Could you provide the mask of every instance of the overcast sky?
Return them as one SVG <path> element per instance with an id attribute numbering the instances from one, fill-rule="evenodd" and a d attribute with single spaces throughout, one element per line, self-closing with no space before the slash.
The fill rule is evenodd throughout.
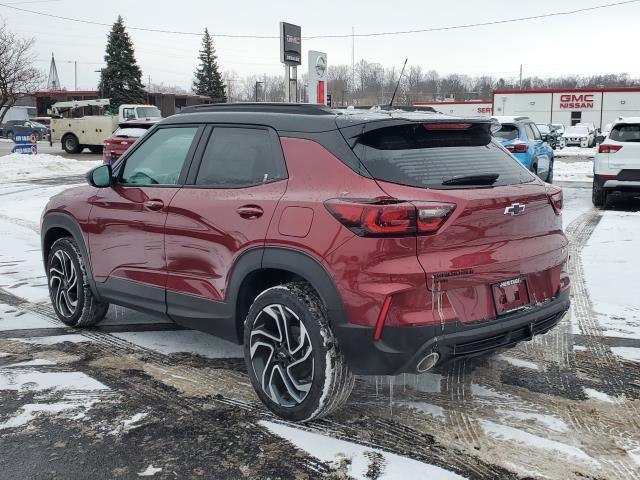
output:
<path id="1" fill-rule="evenodd" d="M 275 0 L 206 1 L 184 0 L 177 2 L 139 0 L 95 2 L 83 0 L 35 1 L 0 0 L 21 8 L 80 19 L 111 23 L 121 14 L 127 26 L 198 32 L 208 27 L 212 34 L 278 35 L 278 22 L 282 20 L 301 25 L 303 36 L 351 33 L 352 25 L 357 33 L 406 30 L 457 25 L 522 17 L 610 3 L 615 0 L 540 0 L 536 1 L 470 0 L 325 0 L 318 2 Z M 524 64 L 524 75 L 550 76 L 625 72 L 640 78 L 640 64 L 637 53 L 640 3 L 566 16 L 458 30 L 355 39 L 355 57 L 389 66 L 400 66 L 406 56 L 410 64 L 447 73 L 485 74 L 500 77 L 517 77 L 520 64 Z M 0 6 L 0 15 L 14 32 L 22 36 L 33 36 L 40 66 L 47 71 L 51 52 L 55 52 L 61 84 L 70 90 L 74 87 L 73 60 L 78 61 L 78 89 L 95 89 L 103 59 L 108 27 L 77 23 L 25 13 Z M 129 30 L 134 42 L 137 60 L 143 71 L 145 84 L 150 74 L 152 82 L 190 87 L 201 39 L 197 36 L 144 32 Z M 242 39 L 214 38 L 219 64 L 223 71 L 234 71 L 238 74 L 280 74 L 283 70 L 279 62 L 278 39 Z M 306 50 L 313 49 L 327 52 L 329 64 L 351 63 L 351 38 L 303 40 L 303 72 L 306 68 Z"/>

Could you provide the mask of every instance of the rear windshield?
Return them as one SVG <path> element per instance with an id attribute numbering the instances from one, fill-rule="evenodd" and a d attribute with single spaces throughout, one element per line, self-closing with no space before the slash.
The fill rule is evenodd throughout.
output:
<path id="1" fill-rule="evenodd" d="M 519 138 L 519 130 L 517 126 L 513 125 L 502 125 L 498 131 L 494 132 L 494 136 L 499 139 L 504 140 L 515 140 Z"/>
<path id="2" fill-rule="evenodd" d="M 640 124 L 618 124 L 610 131 L 609 138 L 612 140 L 622 142 L 640 142 Z"/>
<path id="3" fill-rule="evenodd" d="M 368 132 L 360 136 L 353 150 L 374 179 L 415 187 L 440 189 L 461 188 L 474 188 L 478 186 L 499 186 L 529 182 L 535 179 L 521 164 L 493 141 L 486 125 L 475 125 L 464 131 L 447 130 L 435 131 L 428 130 L 421 124 L 410 124 L 379 129 Z M 494 176 L 499 175 L 495 181 L 490 183 L 479 181 L 476 186 L 473 181 L 462 184 L 451 184 L 451 179 L 481 176 Z"/>

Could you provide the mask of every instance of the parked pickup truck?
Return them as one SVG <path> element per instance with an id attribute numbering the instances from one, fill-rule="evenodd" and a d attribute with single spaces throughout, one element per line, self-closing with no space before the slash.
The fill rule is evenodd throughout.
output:
<path id="1" fill-rule="evenodd" d="M 52 114 L 50 144 L 60 142 L 64 151 L 68 153 L 79 153 L 86 148 L 95 153 L 101 153 L 106 139 L 110 138 L 120 123 L 133 120 L 148 121 L 156 121 L 161 119 L 161 112 L 157 107 L 150 105 L 119 105 L 118 115 L 105 114 L 97 115 L 89 115 L 73 118 L 73 113 L 83 108 L 97 109 L 102 112 L 110 103 L 109 99 L 98 99 L 81 101 L 58 102 L 51 107 L 50 112 Z"/>

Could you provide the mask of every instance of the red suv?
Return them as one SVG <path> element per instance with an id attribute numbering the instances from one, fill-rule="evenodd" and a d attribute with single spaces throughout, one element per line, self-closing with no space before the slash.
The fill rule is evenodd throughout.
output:
<path id="1" fill-rule="evenodd" d="M 491 120 L 454 118 L 438 114 L 401 112 L 337 111 L 314 105 L 268 104 L 228 104 L 191 107 L 158 123 L 115 164 L 100 166 L 88 173 L 88 186 L 68 190 L 50 199 L 42 220 L 42 248 L 54 309 L 63 323 L 78 327 L 94 325 L 102 319 L 111 303 L 149 312 L 244 345 L 248 375 L 260 398 L 275 413 L 289 420 L 305 421 L 328 414 L 346 401 L 356 376 L 423 372 L 453 359 L 483 354 L 527 340 L 554 327 L 569 308 L 569 279 L 565 269 L 567 242 L 561 227 L 562 191 L 536 178 L 491 137 Z"/>

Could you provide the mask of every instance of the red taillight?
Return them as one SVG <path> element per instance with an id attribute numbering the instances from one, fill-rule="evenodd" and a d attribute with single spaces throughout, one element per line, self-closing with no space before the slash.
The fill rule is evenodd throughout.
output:
<path id="1" fill-rule="evenodd" d="M 620 145 L 615 145 L 601 144 L 599 147 L 598 153 L 615 153 L 621 149 L 623 147 Z"/>
<path id="2" fill-rule="evenodd" d="M 332 199 L 325 202 L 326 209 L 340 222 L 358 236 L 367 237 L 380 237 L 409 236 L 419 234 L 431 234 L 436 232 L 446 220 L 455 207 L 454 204 L 435 202 L 405 202 L 393 199 L 377 199 L 373 200 L 361 199 Z"/>
<path id="3" fill-rule="evenodd" d="M 426 123 L 422 126 L 427 130 L 435 131 L 436 130 L 465 130 L 470 128 L 472 124 L 470 123 Z"/>
<path id="4" fill-rule="evenodd" d="M 548 194 L 549 201 L 553 208 L 555 213 L 560 216 L 563 206 L 563 192 L 561 188 L 554 186 L 550 186 L 547 191 L 547 196 Z"/>
<path id="5" fill-rule="evenodd" d="M 528 149 L 528 145 L 526 144 L 509 144 L 511 145 L 506 145 L 505 148 L 512 153 L 526 153 Z"/>

